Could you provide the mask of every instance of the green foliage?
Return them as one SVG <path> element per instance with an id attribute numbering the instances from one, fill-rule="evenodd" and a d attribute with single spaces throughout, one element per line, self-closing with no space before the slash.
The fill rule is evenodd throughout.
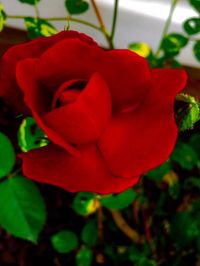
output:
<path id="1" fill-rule="evenodd" d="M 178 182 L 174 182 L 173 184 L 169 186 L 169 195 L 174 199 L 178 199 L 180 195 L 180 184 Z"/>
<path id="2" fill-rule="evenodd" d="M 193 53 L 196 59 L 200 62 L 200 40 L 197 40 L 194 45 L 193 48 Z"/>
<path id="3" fill-rule="evenodd" d="M 178 33 L 171 33 L 164 37 L 164 39 L 162 41 L 161 48 L 164 52 L 166 57 L 172 57 L 178 55 L 181 49 L 186 46 L 188 42 L 188 38 Z"/>
<path id="4" fill-rule="evenodd" d="M 81 234 L 81 238 L 83 242 L 89 246 L 93 247 L 94 246 L 97 244 L 98 236 L 98 230 L 97 221 L 96 219 L 92 219 L 87 222 L 87 223 L 84 227 Z"/>
<path id="5" fill-rule="evenodd" d="M 4 10 L 4 8 L 1 2 L 0 5 L 0 31 L 2 31 L 4 27 L 6 22 L 6 18 L 7 16 Z"/>
<path id="6" fill-rule="evenodd" d="M 19 0 L 20 2 L 32 5 L 38 4 L 37 3 L 41 1 L 39 0 Z"/>
<path id="7" fill-rule="evenodd" d="M 22 121 L 22 123 L 20 126 L 18 134 L 18 142 L 20 147 L 23 152 L 26 152 L 30 150 L 48 145 L 49 142 L 45 136 L 45 135 L 42 130 L 38 127 L 35 121 L 32 117 L 28 117 Z"/>
<path id="8" fill-rule="evenodd" d="M 24 19 L 25 25 L 27 29 L 29 38 L 32 39 L 34 39 L 38 37 L 46 37 L 51 36 L 57 33 L 57 31 L 55 27 L 47 21 L 44 19 L 28 17 L 25 17 Z"/>
<path id="9" fill-rule="evenodd" d="M 187 112 L 185 116 L 180 125 L 180 131 L 184 131 L 188 129 L 192 129 L 195 123 L 199 121 L 200 118 L 199 113 L 199 104 L 196 102 L 192 102 L 194 103 L 190 104 L 187 110 Z"/>
<path id="10" fill-rule="evenodd" d="M 170 171 L 172 167 L 170 161 L 167 161 L 167 162 L 156 168 L 152 170 L 146 174 L 151 180 L 158 181 L 162 180 L 165 175 Z"/>
<path id="11" fill-rule="evenodd" d="M 78 193 L 77 193 L 73 201 L 73 202 L 72 206 L 75 212 L 80 215 L 85 216 L 90 214 L 96 211 L 96 210 L 99 206 L 99 204 L 95 197 L 96 196 L 92 193 L 82 192 Z"/>
<path id="12" fill-rule="evenodd" d="M 63 231 L 60 231 L 51 237 L 51 241 L 54 248 L 57 252 L 62 253 L 68 253 L 74 250 L 78 247 L 79 243 L 78 244 L 78 239 L 76 235 L 73 231 L 65 230 L 61 230 Z"/>
<path id="13" fill-rule="evenodd" d="M 70 14 L 80 14 L 85 12 L 89 9 L 89 5 L 86 1 L 82 0 L 65 0 L 65 5 L 67 9 Z"/>
<path id="14" fill-rule="evenodd" d="M 198 161 L 198 156 L 197 154 L 188 144 L 184 143 L 178 142 L 175 149 L 173 153 L 172 152 L 171 160 L 177 163 L 178 164 L 184 169 L 190 170 L 197 165 Z"/>
<path id="15" fill-rule="evenodd" d="M 21 176 L 15 176 L 4 181 L 0 183 L 0 225 L 10 233 L 15 236 L 24 239 L 37 243 L 38 236 L 42 229 L 45 223 L 46 219 L 46 214 L 45 205 L 43 199 L 34 183 Z"/>
<path id="16" fill-rule="evenodd" d="M 146 43 L 142 42 L 138 42 L 136 43 L 130 43 L 128 47 L 129 49 L 130 50 L 145 58 L 148 58 L 152 53 L 151 47 Z"/>
<path id="17" fill-rule="evenodd" d="M 190 177 L 187 181 L 193 185 L 193 186 L 198 188 L 199 190 L 200 188 L 200 178 L 194 177 Z"/>
<path id="18" fill-rule="evenodd" d="M 199 234 L 198 221 L 194 220 L 187 210 L 182 212 L 175 213 L 171 220 L 170 231 L 170 235 L 172 239 L 178 246 L 179 247 L 184 247 L 191 243 L 192 239 L 193 240 L 200 235 Z"/>
<path id="19" fill-rule="evenodd" d="M 146 43 L 142 42 L 138 42 L 136 43 L 130 43 L 128 47 L 129 50 L 134 52 L 143 57 L 146 58 L 149 63 L 150 67 L 153 65 L 154 61 L 154 57 L 151 47 Z"/>
<path id="20" fill-rule="evenodd" d="M 91 249 L 87 247 L 82 247 L 78 252 L 76 256 L 76 266 L 91 266 L 92 264 L 93 254 Z"/>
<path id="21" fill-rule="evenodd" d="M 197 12 L 200 12 L 200 0 L 188 0 L 189 2 L 192 6 Z"/>
<path id="22" fill-rule="evenodd" d="M 185 21 L 183 25 L 184 30 L 185 30 L 188 35 L 192 35 L 196 34 L 200 32 L 200 18 L 192 17 L 194 18 L 190 18 Z"/>
<path id="23" fill-rule="evenodd" d="M 133 245 L 129 248 L 129 259 L 135 264 L 133 265 L 142 266 L 155 266 L 158 264 L 155 261 L 147 257 L 151 254 L 150 253 L 149 248 L 147 244 L 146 243 L 143 247 L 143 249 L 139 249 L 137 246 Z"/>
<path id="24" fill-rule="evenodd" d="M 189 95 L 184 94 L 180 94 L 179 97 L 182 97 L 182 100 L 184 104 L 180 107 L 176 113 L 176 117 L 179 128 L 180 131 L 184 131 L 190 129 L 192 129 L 195 123 L 199 121 L 200 117 L 199 112 L 199 104 L 195 99 L 195 98 Z"/>
<path id="25" fill-rule="evenodd" d="M 197 153 L 199 160 L 200 158 L 200 133 L 195 133 L 197 134 L 193 134 L 190 139 L 189 142 L 190 147 Z"/>
<path id="26" fill-rule="evenodd" d="M 4 134 L 0 132 L 0 178 L 4 177 L 9 174 L 11 170 L 12 170 L 15 163 L 16 155 L 15 157 L 15 152 L 11 142 L 10 141 Z"/>
<path id="27" fill-rule="evenodd" d="M 132 190 L 134 189 L 129 189 L 121 193 L 116 195 L 112 195 L 105 197 L 104 196 L 101 200 L 102 205 L 109 209 L 118 210 L 123 209 L 127 207 L 134 201 L 137 196 L 137 193 Z"/>

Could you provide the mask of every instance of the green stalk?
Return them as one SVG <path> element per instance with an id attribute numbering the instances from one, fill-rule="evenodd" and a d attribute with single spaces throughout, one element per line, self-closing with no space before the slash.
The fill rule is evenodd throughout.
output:
<path id="1" fill-rule="evenodd" d="M 75 22 L 88 26 L 97 30 L 101 32 L 102 32 L 102 29 L 94 24 L 91 23 L 80 19 L 74 18 L 70 16 L 68 17 L 51 17 L 43 18 L 44 20 L 53 21 L 65 21 L 69 18 L 71 21 Z M 22 15 L 17 16 L 13 15 L 7 15 L 7 18 L 10 19 L 23 19 L 26 17 L 24 16 L 20 16 Z"/>
<path id="2" fill-rule="evenodd" d="M 114 37 L 116 28 L 117 17 L 118 13 L 118 8 L 119 0 L 115 0 L 114 11 L 113 15 L 112 26 L 110 38 L 113 43 L 113 41 Z"/>
<path id="3" fill-rule="evenodd" d="M 66 19 L 71 21 L 85 25 L 97 30 L 101 32 L 102 32 L 102 31 L 101 27 L 99 27 L 92 23 L 88 22 L 84 20 L 79 19 L 69 16 L 65 17 L 57 17 L 53 18 L 55 17 L 44 18 L 45 20 L 52 21 L 66 21 Z"/>
<path id="4" fill-rule="evenodd" d="M 36 18 L 39 18 L 40 17 L 38 5 L 38 2 L 35 0 L 35 6 L 34 4 Z"/>
<path id="5" fill-rule="evenodd" d="M 110 34 L 108 32 L 106 27 L 102 16 L 98 6 L 96 2 L 96 0 L 91 0 L 91 3 L 93 7 L 95 13 L 100 25 L 102 33 L 103 33 L 108 43 L 110 49 L 113 49 L 114 47 Z"/>
<path id="6" fill-rule="evenodd" d="M 156 58 L 159 54 L 160 53 L 163 40 L 167 34 L 169 30 L 169 28 L 171 24 L 173 14 L 176 6 L 179 0 L 172 0 L 172 2 L 169 13 L 168 17 L 164 26 L 164 27 L 161 37 L 159 44 L 159 45 L 156 52 L 155 53 Z"/>

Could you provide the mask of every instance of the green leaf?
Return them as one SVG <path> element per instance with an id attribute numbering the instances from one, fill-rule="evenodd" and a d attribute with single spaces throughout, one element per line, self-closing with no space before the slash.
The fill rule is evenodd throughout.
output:
<path id="1" fill-rule="evenodd" d="M 189 2 L 192 6 L 197 12 L 200 12 L 200 0 L 189 0 Z"/>
<path id="2" fill-rule="evenodd" d="M 192 202 L 192 205 L 190 205 L 190 209 L 194 218 L 198 221 L 200 220 L 200 198 L 197 198 L 196 200 Z"/>
<path id="3" fill-rule="evenodd" d="M 67 9 L 70 14 L 80 14 L 85 12 L 89 9 L 89 5 L 86 1 L 82 0 L 65 0 L 65 5 Z"/>
<path id="4" fill-rule="evenodd" d="M 164 55 L 158 58 L 156 58 L 152 57 L 152 61 L 151 66 L 155 68 L 165 68 L 170 66 L 172 68 L 182 68 L 182 66 L 179 61 L 178 61 L 173 57 L 169 56 L 165 54 Z"/>
<path id="5" fill-rule="evenodd" d="M 194 124 L 199 121 L 200 118 L 199 113 L 199 104 L 195 99 L 195 98 L 189 95 L 184 94 L 180 94 L 178 98 L 182 97 L 183 99 L 183 103 L 176 113 L 176 118 L 179 128 L 180 131 L 184 131 L 189 129 L 193 129 Z"/>
<path id="6" fill-rule="evenodd" d="M 130 43 L 128 47 L 130 51 L 132 51 L 143 57 L 147 59 L 148 62 L 150 67 L 152 67 L 153 64 L 155 64 L 155 59 L 153 54 L 152 51 L 151 47 L 146 43 L 142 42 L 139 42 L 135 43 Z"/>
<path id="7" fill-rule="evenodd" d="M 42 229 L 45 223 L 46 219 L 46 213 L 45 204 L 41 195 L 39 191 L 33 182 L 21 176 L 15 176 L 4 181 L 0 183 L 0 225 L 7 231 L 13 235 L 17 237 L 31 241 L 36 243 L 38 236 Z"/>
<path id="8" fill-rule="evenodd" d="M 11 142 L 10 141 L 5 135 L 0 132 L 0 178 L 4 177 L 10 173 L 13 168 L 13 167 L 15 163 L 16 158 L 14 149 Z"/>
<path id="9" fill-rule="evenodd" d="M 54 248 L 54 249 L 60 253 L 68 253 L 74 250 L 78 247 L 79 243 L 78 244 L 78 239 L 76 235 L 73 231 L 65 230 L 61 230 L 63 231 L 60 231 L 51 237 L 51 241 Z"/>
<path id="10" fill-rule="evenodd" d="M 199 233 L 199 229 L 198 226 L 197 221 L 193 219 L 189 213 L 185 211 L 177 213 L 172 217 L 171 224 L 170 228 L 171 234 L 170 233 L 172 240 L 176 242 L 180 247 L 187 246 L 194 238 L 198 237 Z"/>
<path id="11" fill-rule="evenodd" d="M 200 178 L 191 177 L 189 180 L 190 182 L 191 183 L 196 187 L 200 189 Z"/>
<path id="12" fill-rule="evenodd" d="M 185 30 L 188 35 L 192 35 L 196 34 L 200 32 L 200 18 L 192 17 L 194 18 L 190 18 L 185 21 L 183 25 L 184 30 Z"/>
<path id="13" fill-rule="evenodd" d="M 179 142 L 179 144 L 178 142 L 174 151 L 171 156 L 171 160 L 175 162 L 181 166 L 184 169 L 190 170 L 197 165 L 198 161 L 198 156 L 197 154 L 188 144 Z"/>
<path id="14" fill-rule="evenodd" d="M 89 220 L 87 224 L 84 227 L 81 234 L 82 241 L 89 246 L 93 247 L 94 246 L 97 244 L 98 236 L 98 228 L 96 219 L 92 219 L 90 220 Z"/>
<path id="15" fill-rule="evenodd" d="M 153 260 L 146 258 L 141 258 L 138 264 L 138 266 L 157 266 L 157 262 Z"/>
<path id="16" fill-rule="evenodd" d="M 188 42 L 188 38 L 178 33 L 172 33 L 165 36 L 165 37 L 162 42 L 161 48 L 163 49 L 167 57 L 168 56 L 173 56 L 171 57 L 178 55 L 181 49 L 186 46 Z"/>
<path id="17" fill-rule="evenodd" d="M 190 139 L 189 140 L 189 144 L 198 155 L 199 160 L 200 158 L 200 134 L 199 132 L 197 133 L 192 135 Z"/>
<path id="18" fill-rule="evenodd" d="M 178 182 L 173 183 L 170 187 L 169 185 L 169 192 L 170 196 L 174 199 L 178 199 L 180 195 L 180 188 L 181 190 L 180 185 Z"/>
<path id="19" fill-rule="evenodd" d="M 28 4 L 33 5 L 37 4 L 40 0 L 19 0 L 20 2 Z"/>
<path id="20" fill-rule="evenodd" d="M 148 244 L 145 243 L 141 249 L 140 250 L 137 246 L 133 245 L 129 247 L 129 260 L 135 263 L 134 264 L 134 265 L 141 266 L 156 266 L 155 262 L 152 260 L 148 259 L 148 257 L 150 254 L 150 252 Z"/>
<path id="21" fill-rule="evenodd" d="M 72 206 L 75 212 L 80 215 L 85 216 L 90 214 L 96 211 L 99 206 L 99 201 L 96 199 L 94 194 L 93 193 L 85 192 L 79 192 L 81 193 L 77 193 L 73 201 L 73 202 Z"/>
<path id="22" fill-rule="evenodd" d="M 136 43 L 130 43 L 128 47 L 129 49 L 130 50 L 145 58 L 147 58 L 152 54 L 151 47 L 146 43 L 142 42 L 138 42 Z"/>
<path id="23" fill-rule="evenodd" d="M 92 264 L 93 254 L 91 249 L 87 247 L 82 247 L 76 255 L 76 266 L 91 266 Z"/>
<path id="24" fill-rule="evenodd" d="M 199 40 L 197 41 L 196 41 L 193 47 L 193 52 L 196 59 L 200 62 L 200 40 Z"/>
<path id="25" fill-rule="evenodd" d="M 32 117 L 27 117 L 29 118 L 24 119 L 21 124 L 18 133 L 18 142 L 20 147 L 23 152 L 26 152 L 32 149 L 33 149 L 45 146 L 49 144 L 49 141 L 47 140 L 45 135 L 42 130 L 38 127 L 35 121 Z"/>
<path id="26" fill-rule="evenodd" d="M 133 191 L 133 189 L 129 189 L 119 194 L 115 195 L 110 195 L 106 197 L 103 197 L 101 200 L 102 205 L 108 208 L 109 209 L 118 210 L 123 209 L 127 207 L 134 201 L 137 196 L 136 192 Z"/>
<path id="27" fill-rule="evenodd" d="M 167 162 L 156 168 L 152 170 L 146 174 L 151 180 L 157 181 L 161 181 L 164 176 L 172 169 L 171 163 L 168 160 Z"/>
<path id="28" fill-rule="evenodd" d="M 4 8 L 1 2 L 0 4 L 0 31 L 2 31 L 6 23 L 6 20 L 7 16 L 4 10 Z"/>
<path id="29" fill-rule="evenodd" d="M 28 32 L 28 36 L 32 39 L 34 39 L 38 37 L 46 37 L 51 36 L 57 33 L 57 31 L 55 27 L 47 21 L 44 19 L 28 17 L 27 16 L 24 20 L 26 28 L 27 28 Z"/>

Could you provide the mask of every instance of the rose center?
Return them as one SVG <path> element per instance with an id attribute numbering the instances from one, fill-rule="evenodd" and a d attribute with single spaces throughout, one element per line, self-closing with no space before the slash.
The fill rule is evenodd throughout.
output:
<path id="1" fill-rule="evenodd" d="M 72 103 L 76 101 L 84 88 L 85 88 L 86 84 L 86 81 L 82 80 L 71 80 L 66 82 L 65 82 L 59 87 L 54 95 L 51 108 L 52 110 Z"/>

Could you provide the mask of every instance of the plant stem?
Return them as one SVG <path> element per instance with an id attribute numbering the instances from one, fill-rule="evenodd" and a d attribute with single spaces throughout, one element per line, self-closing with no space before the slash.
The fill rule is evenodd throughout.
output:
<path id="1" fill-rule="evenodd" d="M 40 16 L 38 5 L 38 2 L 35 0 L 35 5 L 34 5 L 36 17 L 37 18 L 41 17 Z"/>
<path id="2" fill-rule="evenodd" d="M 114 47 L 111 37 L 108 32 L 105 25 L 99 9 L 97 5 L 95 0 L 91 0 L 92 5 L 94 9 L 96 15 L 100 25 L 102 33 L 103 33 L 109 45 L 109 48 L 111 49 L 115 48 Z"/>
<path id="3" fill-rule="evenodd" d="M 102 244 L 104 239 L 103 226 L 103 210 L 102 206 L 100 206 L 97 211 L 98 223 L 98 235 L 100 244 Z"/>
<path id="4" fill-rule="evenodd" d="M 26 16 L 18 15 L 7 15 L 7 18 L 10 19 L 24 19 L 25 17 Z"/>
<path id="5" fill-rule="evenodd" d="M 93 28 L 101 32 L 102 32 L 102 29 L 99 27 L 91 23 L 80 19 L 74 18 L 70 16 L 66 17 L 51 17 L 43 18 L 44 20 L 53 21 L 66 21 L 66 19 L 70 19 L 71 21 L 79 23 Z M 11 15 L 7 15 L 7 18 L 10 19 L 23 19 L 26 17 L 24 16 L 19 16 Z"/>
<path id="6" fill-rule="evenodd" d="M 102 32 L 101 28 L 97 26 L 96 25 L 91 23 L 84 20 L 79 19 L 69 16 L 68 15 L 66 19 L 66 17 L 48 18 L 43 18 L 50 21 L 60 21 L 68 19 L 68 20 L 82 24 L 88 26 L 97 30 L 101 32 Z"/>
<path id="7" fill-rule="evenodd" d="M 115 0 L 114 10 L 113 17 L 112 26 L 110 38 L 112 41 L 112 43 L 114 38 L 116 27 L 117 18 L 118 12 L 118 6 L 119 0 Z"/>
<path id="8" fill-rule="evenodd" d="M 13 172 L 11 173 L 6 177 L 11 178 L 19 174 L 22 170 L 21 166 L 20 168 L 17 169 Z"/>
<path id="9" fill-rule="evenodd" d="M 172 2 L 168 16 L 168 17 L 164 26 L 164 27 L 161 37 L 159 44 L 159 45 L 156 52 L 155 53 L 156 58 L 159 54 L 161 50 L 162 42 L 165 37 L 167 34 L 168 33 L 172 18 L 175 8 L 179 0 L 172 0 Z"/>
<path id="10" fill-rule="evenodd" d="M 149 226 L 150 221 L 150 217 L 147 216 L 146 211 L 143 207 L 142 211 L 142 215 L 144 226 L 145 233 L 147 242 L 149 243 L 149 246 L 152 252 L 152 254 L 155 260 L 157 260 L 158 256 L 157 255 L 156 247 L 153 240 L 150 229 L 150 224 Z"/>
<path id="11" fill-rule="evenodd" d="M 106 28 L 104 22 L 99 9 L 97 5 L 95 0 L 91 0 L 92 5 L 94 9 L 96 15 L 100 25 L 103 31 L 104 30 L 105 32 Z"/>
<path id="12" fill-rule="evenodd" d="M 137 231 L 130 227 L 122 216 L 120 212 L 118 211 L 110 210 L 111 213 L 114 221 L 117 227 L 130 239 L 135 243 L 140 244 L 141 242 L 142 244 L 144 239 L 137 233 Z"/>

